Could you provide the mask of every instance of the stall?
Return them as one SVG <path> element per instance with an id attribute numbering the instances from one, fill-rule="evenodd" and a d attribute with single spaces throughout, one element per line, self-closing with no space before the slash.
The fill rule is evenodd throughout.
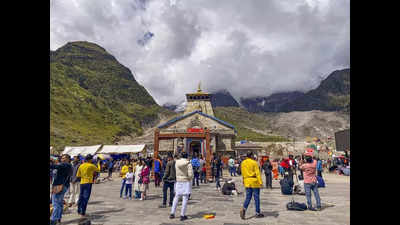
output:
<path id="1" fill-rule="evenodd" d="M 92 146 L 74 146 L 76 147 L 67 146 L 65 147 L 63 153 L 61 154 L 67 154 L 73 157 L 78 155 L 85 156 L 89 154 L 93 155 L 97 153 L 101 147 L 101 145 L 96 145 Z"/>
<path id="2" fill-rule="evenodd" d="M 130 155 L 130 156 L 133 154 L 137 154 L 141 156 L 145 156 L 146 152 L 146 145 L 144 144 L 142 145 L 104 145 L 100 151 L 97 153 L 102 154 L 110 154 L 113 159 L 119 158 L 119 156 Z"/>

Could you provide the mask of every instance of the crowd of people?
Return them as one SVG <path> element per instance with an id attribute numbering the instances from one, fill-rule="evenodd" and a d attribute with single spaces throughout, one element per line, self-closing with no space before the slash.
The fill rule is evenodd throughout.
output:
<path id="1" fill-rule="evenodd" d="M 77 213 L 82 217 L 86 217 L 86 209 L 91 193 L 93 183 L 98 183 L 100 172 L 108 172 L 108 176 L 104 179 L 112 180 L 113 172 L 118 172 L 121 179 L 120 198 L 124 199 L 146 201 L 150 185 L 151 170 L 154 172 L 154 188 L 162 188 L 163 198 L 160 208 L 166 208 L 168 199 L 168 205 L 171 209 L 169 218 L 174 219 L 178 201 L 183 201 L 180 216 L 182 221 L 187 219 L 186 213 L 187 204 L 190 199 L 193 187 L 199 187 L 201 183 L 215 182 L 216 190 L 225 195 L 240 195 L 232 178 L 226 179 L 222 187 L 220 183 L 223 179 L 223 168 L 227 166 L 231 177 L 242 176 L 246 197 L 240 212 L 240 217 L 244 220 L 246 211 L 252 198 L 254 198 L 256 214 L 256 218 L 264 217 L 260 210 L 260 189 L 264 186 L 268 189 L 272 189 L 272 180 L 280 180 L 282 194 L 300 193 L 303 188 L 309 210 L 321 210 L 321 201 L 318 190 L 318 179 L 322 179 L 323 168 L 329 168 L 329 162 L 321 160 L 307 153 L 297 158 L 290 154 L 288 158 L 277 160 L 262 159 L 258 161 L 257 156 L 250 151 L 244 156 L 237 158 L 232 157 L 224 164 L 220 156 L 214 154 L 211 161 L 211 180 L 206 180 L 206 160 L 195 153 L 190 159 L 187 153 L 182 152 L 175 155 L 169 154 L 165 157 L 128 158 L 115 160 L 111 158 L 105 160 L 95 159 L 90 154 L 85 157 L 77 155 L 71 160 L 70 156 L 66 154 L 50 162 L 50 181 L 52 185 L 52 191 L 50 199 L 53 209 L 50 220 L 52 225 L 60 222 L 65 204 L 69 207 L 77 206 Z M 316 200 L 316 208 L 311 205 L 311 193 L 313 193 Z M 298 185 L 294 188 L 294 175 Z M 68 199 L 64 200 L 65 193 L 69 193 Z M 265 177 L 265 185 L 261 177 L 263 173 Z"/>

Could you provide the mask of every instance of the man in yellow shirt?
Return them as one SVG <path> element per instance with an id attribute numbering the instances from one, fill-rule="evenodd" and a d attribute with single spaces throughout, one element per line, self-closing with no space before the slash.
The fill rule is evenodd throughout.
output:
<path id="1" fill-rule="evenodd" d="M 78 203 L 78 214 L 85 218 L 87 205 L 90 197 L 93 181 L 94 173 L 96 172 L 100 172 L 100 167 L 98 164 L 97 168 L 92 162 L 92 155 L 88 154 L 85 159 L 85 162 L 79 166 L 76 176 L 81 178 L 80 185 L 80 193 Z"/>
<path id="2" fill-rule="evenodd" d="M 130 166 L 129 163 L 124 160 L 123 163 L 123 165 L 120 172 L 120 176 L 122 177 L 122 184 L 120 192 L 120 198 L 122 198 L 122 194 L 126 184 L 126 173 L 128 173 L 129 167 Z M 126 198 L 126 196 L 123 197 Z"/>
<path id="3" fill-rule="evenodd" d="M 260 200 L 259 196 L 260 192 L 260 188 L 262 187 L 262 181 L 258 164 L 253 158 L 253 154 L 250 150 L 246 155 L 247 157 L 241 164 L 241 171 L 243 178 L 243 183 L 246 190 L 246 198 L 242 208 L 240 211 L 240 217 L 245 220 L 245 213 L 251 200 L 252 196 L 254 196 L 255 205 L 256 211 L 256 218 L 260 218 L 265 216 L 260 212 Z"/>

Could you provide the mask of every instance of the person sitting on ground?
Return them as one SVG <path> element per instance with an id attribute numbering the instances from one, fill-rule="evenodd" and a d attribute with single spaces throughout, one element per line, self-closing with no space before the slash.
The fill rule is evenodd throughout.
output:
<path id="1" fill-rule="evenodd" d="M 287 172 L 284 173 L 284 177 L 281 181 L 280 179 L 281 191 L 281 193 L 285 195 L 291 195 L 293 192 L 294 181 L 289 178 L 289 173 Z"/>
<path id="2" fill-rule="evenodd" d="M 234 181 L 231 179 L 229 179 L 223 184 L 222 189 L 222 194 L 225 195 L 237 195 L 241 193 L 237 191 Z"/>

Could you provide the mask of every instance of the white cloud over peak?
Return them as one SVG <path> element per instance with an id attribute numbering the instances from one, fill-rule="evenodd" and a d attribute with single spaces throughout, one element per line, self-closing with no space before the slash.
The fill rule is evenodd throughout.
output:
<path id="1" fill-rule="evenodd" d="M 204 91 L 214 91 L 227 88 L 236 98 L 258 96 L 267 96 L 273 93 L 285 91 L 306 91 L 316 87 L 321 76 L 325 77 L 334 70 L 349 67 L 349 29 L 350 23 L 349 0 L 272 0 L 266 1 L 220 0 L 216 1 L 182 0 L 74 0 L 51 0 L 50 25 L 50 47 L 53 51 L 70 41 L 91 41 L 103 47 L 123 64 L 135 72 L 137 81 L 146 88 L 160 105 L 167 102 L 178 103 L 184 98 L 186 93 L 195 91 L 200 80 Z M 143 39 L 149 32 L 154 34 L 151 38 Z"/>

